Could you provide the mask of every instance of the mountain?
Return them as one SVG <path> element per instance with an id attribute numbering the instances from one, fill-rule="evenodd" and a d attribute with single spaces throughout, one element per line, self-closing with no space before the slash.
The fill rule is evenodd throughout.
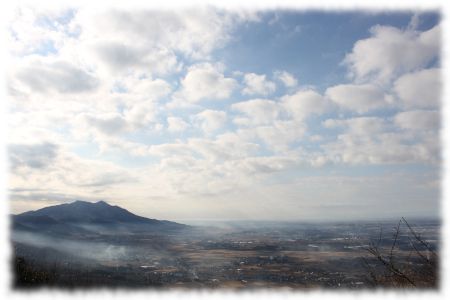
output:
<path id="1" fill-rule="evenodd" d="M 185 228 L 189 226 L 169 221 L 152 219 L 136 215 L 118 206 L 113 206 L 103 201 L 93 203 L 82 201 L 76 201 L 72 203 L 46 207 L 35 211 L 30 211 L 17 215 L 13 215 L 13 226 L 14 230 L 41 231 L 56 233 L 87 233 L 93 230 L 110 231 L 119 230 L 124 231 L 136 231 L 173 230 Z"/>

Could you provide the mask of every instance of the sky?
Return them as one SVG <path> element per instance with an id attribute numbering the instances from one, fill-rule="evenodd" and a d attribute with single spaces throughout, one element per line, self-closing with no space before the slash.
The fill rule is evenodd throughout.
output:
<path id="1" fill-rule="evenodd" d="M 40 8 L 23 6 L 16 9 L 8 22 L 8 63 L 7 67 L 9 184 L 8 189 L 11 211 L 17 213 L 52 205 L 82 200 L 94 202 L 103 200 L 146 217 L 173 220 L 269 220 L 292 221 L 328 220 L 360 220 L 409 217 L 436 217 L 440 215 L 441 149 L 440 143 L 441 85 L 441 28 L 439 11 L 353 11 L 222 9 L 206 6 L 171 10 L 155 10 L 67 8 Z"/>

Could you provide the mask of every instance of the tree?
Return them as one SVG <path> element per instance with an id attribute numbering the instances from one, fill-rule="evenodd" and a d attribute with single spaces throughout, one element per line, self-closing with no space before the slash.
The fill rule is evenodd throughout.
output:
<path id="1" fill-rule="evenodd" d="M 365 250 L 369 253 L 369 258 L 362 258 L 374 286 L 397 287 L 436 287 L 438 274 L 438 255 L 432 246 L 407 222 L 405 218 L 401 218 L 395 229 L 390 247 L 382 246 L 382 229 L 380 228 L 379 240 L 375 243 L 371 241 L 369 245 Z M 400 250 L 399 243 L 401 237 L 403 242 L 407 239 L 409 247 Z M 406 234 L 403 234 L 402 229 L 406 227 Z M 409 254 L 405 258 L 404 254 L 405 252 Z"/>

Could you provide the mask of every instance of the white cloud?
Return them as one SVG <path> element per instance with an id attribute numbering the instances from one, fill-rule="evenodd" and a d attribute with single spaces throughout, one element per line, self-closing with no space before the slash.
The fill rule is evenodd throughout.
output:
<path id="1" fill-rule="evenodd" d="M 89 10 L 80 9 L 73 22 L 81 28 L 80 41 L 79 47 L 86 57 L 90 57 L 89 62 L 95 66 L 104 67 L 118 74 L 139 71 L 149 74 L 166 74 L 180 71 L 182 64 L 178 55 L 187 57 L 194 60 L 208 60 L 212 51 L 225 45 L 229 40 L 231 31 L 239 24 L 248 21 L 256 21 L 251 14 L 223 13 L 216 9 L 210 8 L 197 8 L 193 9 L 182 9 L 173 11 L 163 10 L 106 10 L 93 12 Z M 99 59 L 102 64 L 98 64 Z"/>
<path id="2" fill-rule="evenodd" d="M 215 139 L 193 138 L 188 140 L 188 145 L 192 151 L 199 154 L 209 161 L 216 162 L 225 162 L 229 160 L 241 159 L 247 157 L 253 153 L 258 149 L 259 145 L 241 139 L 239 136 L 232 133 L 227 133 L 222 135 L 218 135 Z"/>
<path id="3" fill-rule="evenodd" d="M 417 142 L 411 145 L 405 142 L 405 137 L 400 134 L 388 133 L 377 135 L 377 138 L 370 136 L 359 136 L 348 134 L 343 134 L 339 136 L 337 141 L 327 144 L 323 146 L 327 156 L 337 163 L 352 164 L 395 164 L 418 163 L 438 163 L 438 152 L 436 148 L 436 144 L 423 143 Z"/>
<path id="4" fill-rule="evenodd" d="M 100 43 L 90 46 L 90 50 L 94 53 L 96 60 L 104 62 L 108 68 L 108 70 L 114 74 L 128 73 L 138 70 L 143 72 L 147 72 L 151 74 L 166 74 L 178 70 L 179 67 L 176 55 L 171 51 L 163 48 L 161 49 L 152 49 L 140 48 L 132 44 L 113 41 L 105 41 Z"/>
<path id="5" fill-rule="evenodd" d="M 175 117 L 168 117 L 167 119 L 168 127 L 168 131 L 171 132 L 182 132 L 186 130 L 189 126 L 190 125 L 181 118 Z"/>
<path id="6" fill-rule="evenodd" d="M 287 95 L 282 98 L 282 102 L 284 107 L 289 114 L 294 118 L 298 120 L 302 120 L 312 115 L 319 115 L 325 112 L 330 109 L 330 102 L 326 101 L 321 95 L 316 92 L 312 90 L 301 90 L 292 95 Z"/>
<path id="7" fill-rule="evenodd" d="M 224 99 L 229 98 L 234 89 L 237 87 L 237 83 L 234 79 L 225 77 L 222 73 L 222 67 L 219 65 L 215 65 L 208 63 L 200 64 L 189 67 L 188 72 L 185 77 L 181 81 L 182 85 L 182 89 L 180 93 L 178 93 L 177 97 L 181 98 L 193 103 L 205 100 Z"/>
<path id="8" fill-rule="evenodd" d="M 286 87 L 291 88 L 296 87 L 298 83 L 297 79 L 290 73 L 286 71 L 275 71 L 274 74 L 275 78 L 281 81 Z"/>
<path id="9" fill-rule="evenodd" d="M 96 26 L 88 29 L 95 31 L 89 33 L 95 36 L 103 36 L 106 31 L 111 36 L 118 36 L 129 41 L 139 41 L 145 39 L 147 47 L 164 47 L 174 49 L 196 58 L 207 56 L 212 50 L 225 44 L 229 37 L 229 31 L 234 23 L 239 21 L 238 15 L 222 14 L 217 9 L 203 8 L 197 8 L 195 9 L 168 11 L 164 10 L 158 11 L 153 10 L 131 11 L 122 10 L 108 11 L 102 14 L 98 14 L 94 21 Z"/>
<path id="10" fill-rule="evenodd" d="M 424 69 L 416 72 L 405 74 L 394 82 L 394 89 L 398 96 L 401 102 L 401 106 L 408 109 L 415 108 L 438 108 L 440 103 L 441 91 L 441 76 L 440 69 Z"/>
<path id="11" fill-rule="evenodd" d="M 10 167 L 14 170 L 20 167 L 25 167 L 37 169 L 41 169 L 45 168 L 51 164 L 56 158 L 58 153 L 58 148 L 56 144 L 51 143 L 47 142 L 36 144 L 10 144 L 8 147 L 9 157 L 10 163 Z"/>
<path id="12" fill-rule="evenodd" d="M 123 133 L 127 128 L 127 123 L 125 119 L 119 114 L 115 113 L 106 113 L 108 114 L 94 115 L 88 115 L 90 114 L 85 115 L 86 120 L 89 125 L 94 127 L 102 133 L 108 135 L 113 135 Z"/>
<path id="13" fill-rule="evenodd" d="M 264 157 L 247 157 L 243 159 L 232 162 L 232 166 L 244 174 L 250 176 L 260 176 L 263 174 L 273 173 L 287 170 L 295 167 L 296 163 L 298 163 L 298 159 L 288 157 L 280 156 L 282 157 L 274 156 L 268 156 Z"/>
<path id="14" fill-rule="evenodd" d="M 266 79 L 266 75 L 262 74 L 263 75 L 259 75 L 254 73 L 249 73 L 244 75 L 244 82 L 246 86 L 245 87 L 241 92 L 245 95 L 262 95 L 266 96 L 274 92 L 276 88 L 276 84 Z"/>
<path id="15" fill-rule="evenodd" d="M 142 79 L 130 78 L 125 78 L 123 81 L 123 87 L 127 89 L 127 94 L 133 94 L 140 98 L 144 100 L 151 100 L 155 101 L 159 100 L 164 97 L 169 95 L 172 89 L 170 84 L 165 81 L 161 79 L 154 79 L 146 78 Z"/>
<path id="16" fill-rule="evenodd" d="M 259 144 L 249 142 L 237 134 L 232 132 L 226 132 L 219 135 L 215 138 L 215 143 L 224 150 L 221 151 L 224 154 L 223 158 L 227 159 L 231 159 L 244 158 L 250 156 L 256 152 L 259 148 Z"/>
<path id="17" fill-rule="evenodd" d="M 400 127 L 405 129 L 418 130 L 435 130 L 439 128 L 440 120 L 440 115 L 438 111 L 429 111 L 417 110 L 415 111 L 411 111 L 401 112 L 396 115 L 394 119 L 395 123 Z"/>
<path id="18" fill-rule="evenodd" d="M 366 39 L 360 40 L 355 43 L 351 53 L 347 54 L 344 63 L 350 68 L 351 74 L 354 78 L 361 81 L 376 80 L 385 83 L 402 73 L 416 70 L 420 68 L 426 67 L 428 63 L 439 56 L 440 48 L 440 39 L 441 31 L 439 25 L 434 27 L 427 31 L 421 32 L 408 28 L 404 30 L 389 26 L 376 25 L 370 29 L 371 37 Z"/>
<path id="19" fill-rule="evenodd" d="M 335 140 L 321 145 L 324 155 L 331 161 L 336 163 L 353 164 L 397 164 L 418 163 L 435 164 L 439 162 L 439 139 L 436 131 L 429 131 L 423 134 L 416 129 L 431 129 L 430 127 L 436 125 L 429 119 L 436 116 L 426 112 L 414 113 L 400 113 L 393 120 L 374 117 L 361 117 L 342 120 L 334 120 L 330 119 L 323 122 L 324 127 L 329 128 L 341 128 L 342 132 L 338 134 Z M 414 130 L 410 132 L 397 130 L 395 125 Z M 423 118 L 419 122 L 417 118 Z M 416 125 L 411 123 L 417 121 Z"/>
<path id="20" fill-rule="evenodd" d="M 174 142 L 176 143 L 170 143 L 155 145 L 151 145 L 148 150 L 148 154 L 161 157 L 180 156 L 187 157 L 191 157 L 192 155 L 192 151 L 189 146 L 184 143 L 178 142 Z"/>
<path id="21" fill-rule="evenodd" d="M 260 142 L 261 141 L 265 144 L 270 151 L 277 152 L 285 152 L 289 150 L 291 144 L 295 142 L 299 142 L 306 132 L 306 128 L 305 124 L 290 120 L 276 120 L 270 124 L 250 127 L 246 128 L 241 128 L 237 130 L 238 135 L 242 137 L 244 140 Z"/>
<path id="22" fill-rule="evenodd" d="M 390 124 L 382 118 L 376 117 L 355 117 L 357 118 L 345 119 L 328 119 L 322 122 L 323 126 L 327 128 L 343 128 L 349 133 L 353 135 L 357 135 L 362 136 L 366 135 L 368 136 L 375 135 L 380 133 L 385 132 L 391 128 Z"/>
<path id="23" fill-rule="evenodd" d="M 64 8 L 46 7 L 40 7 L 22 6 L 20 7 L 15 7 L 8 24 L 8 28 L 11 34 L 7 38 L 8 49 L 12 55 L 20 57 L 30 55 L 39 55 L 46 56 L 57 51 L 76 36 L 78 29 L 72 22 L 73 10 Z"/>
<path id="24" fill-rule="evenodd" d="M 306 131 L 306 126 L 303 120 L 309 116 L 323 114 L 329 107 L 326 101 L 321 95 L 314 91 L 310 90 L 301 90 L 295 94 L 282 97 L 280 102 L 264 99 L 256 99 L 235 103 L 230 108 L 242 114 L 235 117 L 233 122 L 241 127 L 236 131 L 240 136 L 246 140 L 253 141 L 260 141 L 266 145 L 270 151 L 279 152 L 286 152 L 292 144 L 299 141 L 304 135 Z"/>
<path id="25" fill-rule="evenodd" d="M 128 123 L 134 128 L 141 128 L 149 124 L 149 123 L 156 122 L 158 113 L 159 112 L 157 104 L 151 100 L 142 101 L 129 105 L 129 108 L 124 111 L 124 117 Z"/>
<path id="26" fill-rule="evenodd" d="M 209 161 L 222 162 L 227 160 L 244 158 L 254 153 L 259 149 L 259 145 L 248 141 L 244 139 L 238 134 L 230 132 L 227 132 L 222 134 L 217 135 L 213 138 L 190 138 L 185 142 L 170 143 L 150 146 L 148 152 L 149 154 L 165 158 L 171 158 L 171 160 L 165 160 L 164 164 L 170 162 L 172 165 L 175 161 L 177 165 L 183 164 L 178 160 L 183 159 L 188 159 L 186 161 L 199 160 L 194 154 L 199 154 Z"/>
<path id="27" fill-rule="evenodd" d="M 367 84 L 362 85 L 346 84 L 331 87 L 326 90 L 326 96 L 332 101 L 341 107 L 347 110 L 354 111 L 358 113 L 366 113 L 366 112 L 384 107 L 392 101 L 391 97 L 387 95 L 379 88 L 373 85 Z"/>
<path id="28" fill-rule="evenodd" d="M 83 69 L 68 62 L 60 60 L 41 58 L 36 57 L 23 60 L 20 67 L 15 71 L 14 78 L 26 86 L 28 92 L 33 93 L 41 93 L 45 94 L 54 92 L 72 94 L 90 92 L 96 89 L 99 84 L 99 80 L 92 74 Z"/>
<path id="29" fill-rule="evenodd" d="M 227 116 L 226 112 L 222 111 L 210 110 L 205 110 L 193 116 L 193 121 L 195 125 L 202 129 L 205 133 L 210 134 L 222 128 L 225 124 L 227 120 Z"/>
<path id="30" fill-rule="evenodd" d="M 235 117 L 233 121 L 235 123 L 241 125 L 249 126 L 254 125 L 269 124 L 273 123 L 277 119 L 278 119 L 282 112 L 282 107 L 276 102 L 271 100 L 263 99 L 254 99 L 245 101 L 232 104 L 231 109 L 239 112 L 245 116 L 241 117 Z"/>
<path id="31" fill-rule="evenodd" d="M 13 57 L 8 85 L 11 100 L 9 110 L 9 159 L 12 167 L 10 184 L 12 199 L 38 207 L 37 200 L 51 202 L 101 198 L 153 217 L 171 218 L 189 215 L 236 217 L 236 210 L 241 218 L 259 202 L 257 212 L 270 217 L 295 216 L 305 208 L 321 216 L 322 206 L 355 208 L 362 194 L 376 207 L 375 191 L 386 197 L 393 194 L 381 188 L 398 184 L 382 178 L 372 185 L 373 176 L 361 179 L 323 176 L 304 178 L 310 169 L 329 164 L 326 170 L 339 173 L 345 165 L 359 164 L 367 168 L 372 164 L 422 163 L 425 168 L 436 170 L 440 152 L 438 99 L 440 88 L 438 69 L 421 70 L 422 66 L 434 64 L 438 57 L 439 27 L 424 33 L 418 32 L 415 19 L 405 31 L 383 26 L 374 27 L 370 38 L 356 43 L 346 62 L 356 79 L 356 84 L 342 84 L 326 89 L 326 96 L 312 88 L 300 87 L 294 75 L 282 70 L 264 74 L 245 66 L 240 70 L 228 70 L 225 65 L 214 60 L 220 52 L 214 52 L 231 40 L 245 43 L 234 30 L 247 21 L 258 21 L 251 12 L 232 12 L 208 8 L 170 11 L 111 11 L 73 10 L 73 18 L 64 11 L 26 10 L 19 11 L 11 24 L 9 40 Z M 343 118 L 349 112 L 365 113 L 384 107 L 396 110 L 396 116 L 368 117 Z M 289 94 L 269 99 L 278 87 L 288 90 Z M 416 192 L 422 188 L 418 180 L 408 182 Z M 392 92 L 396 99 L 386 94 L 394 81 Z M 243 99 L 242 95 L 257 95 L 256 99 Z M 134 201 L 127 202 L 131 193 Z"/>
<path id="32" fill-rule="evenodd" d="M 44 144 L 40 145 L 12 145 L 16 150 L 23 149 L 15 153 L 12 161 L 16 166 L 11 175 L 10 188 L 17 191 L 12 197 L 30 197 L 34 200 L 55 200 L 55 195 L 76 195 L 89 199 L 93 196 L 114 197 L 110 192 L 114 193 L 115 191 L 120 190 L 123 184 L 137 179 L 134 175 L 129 173 L 126 169 L 119 167 L 112 163 L 98 160 L 93 160 L 83 159 L 69 152 L 65 147 L 58 145 L 49 146 Z M 32 153 L 39 155 L 33 160 L 30 155 Z M 22 193 L 18 192 L 22 187 Z"/>

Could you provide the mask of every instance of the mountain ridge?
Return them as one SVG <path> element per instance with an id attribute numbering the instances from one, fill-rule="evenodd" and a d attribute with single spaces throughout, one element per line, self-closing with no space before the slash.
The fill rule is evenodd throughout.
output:
<path id="1" fill-rule="evenodd" d="M 91 225 L 101 227 L 104 229 L 113 230 L 116 228 L 126 228 L 130 230 L 179 229 L 188 227 L 187 225 L 165 220 L 152 219 L 136 215 L 123 208 L 117 206 L 113 206 L 104 201 L 92 202 L 78 200 L 74 202 L 45 207 L 37 210 L 29 211 L 19 214 L 13 216 L 13 226 L 15 229 L 24 228 L 30 228 L 56 231 L 60 232 L 65 230 L 70 231 L 75 231 L 74 226 L 78 228 L 82 225 Z"/>

